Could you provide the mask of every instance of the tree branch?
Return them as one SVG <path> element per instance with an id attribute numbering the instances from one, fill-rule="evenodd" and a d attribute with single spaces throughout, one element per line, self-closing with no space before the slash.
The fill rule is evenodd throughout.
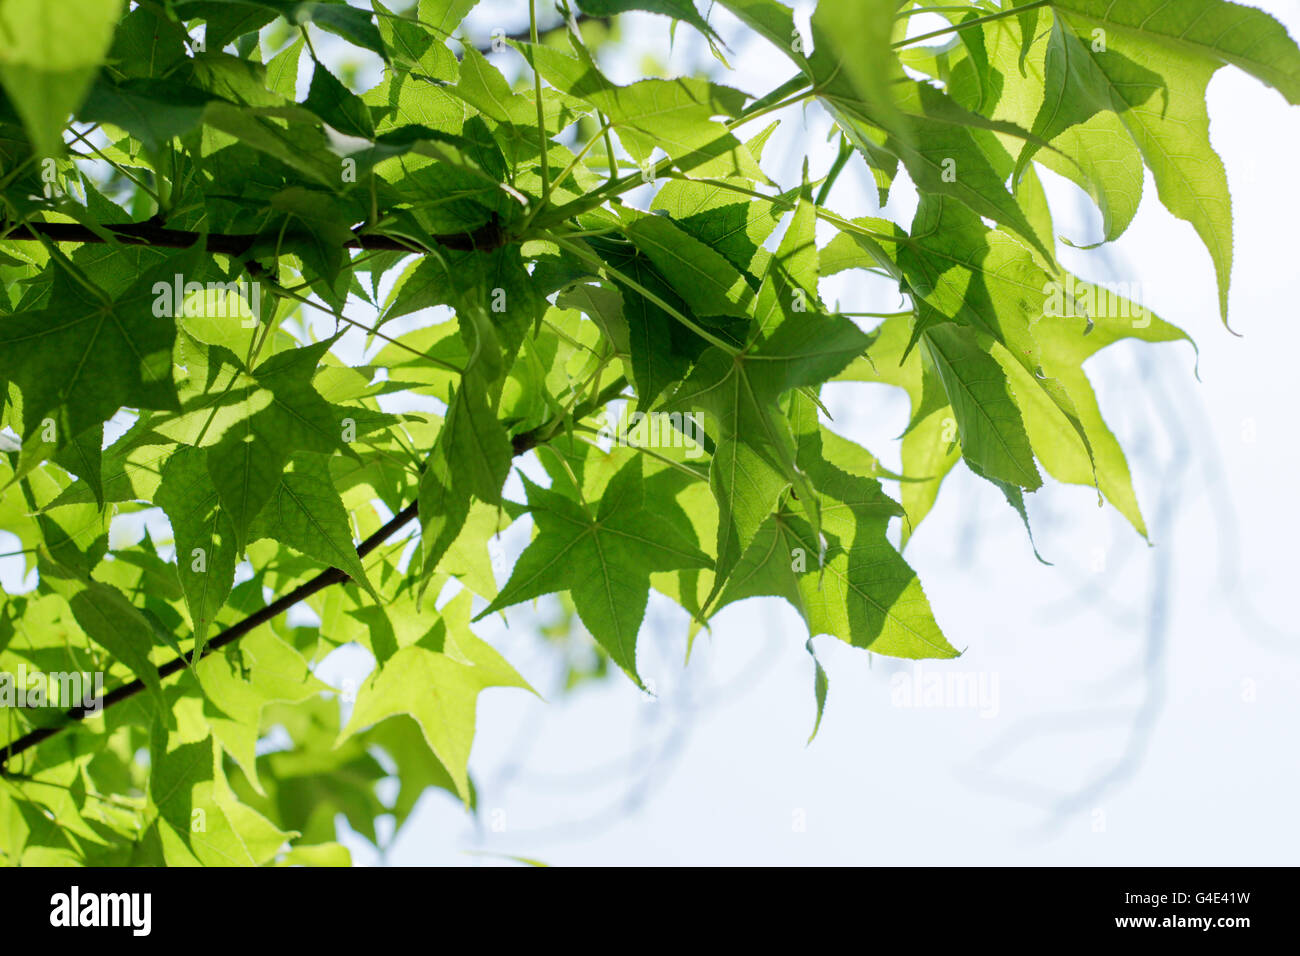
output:
<path id="1" fill-rule="evenodd" d="M 107 224 L 100 227 L 125 245 L 145 245 L 163 248 L 189 248 L 204 238 L 207 252 L 243 258 L 258 238 L 257 234 L 204 233 L 172 229 L 148 221 L 136 223 Z M 18 226 L 0 238 L 8 240 L 38 240 L 42 237 L 60 242 L 107 243 L 104 234 L 77 223 L 38 222 Z M 470 232 L 436 235 L 429 237 L 444 247 L 458 251 L 491 251 L 506 244 L 508 236 L 495 218 Z M 353 232 L 353 237 L 343 244 L 345 248 L 415 252 L 409 239 L 378 234 Z"/>
<path id="2" fill-rule="evenodd" d="M 257 611 L 223 631 L 207 642 L 199 659 L 206 657 L 212 652 L 230 644 L 262 624 L 271 620 L 306 598 L 331 585 L 349 579 L 339 568 L 329 568 Z M 32 730 L 5 747 L 0 757 L 0 776 L 8 775 L 7 765 L 12 758 L 34 747 L 67 727 L 135 695 L 145 689 L 144 681 L 137 679 L 115 689 L 98 700 L 93 707 L 80 706 L 69 709 L 59 723 Z M 418 503 L 412 502 L 391 520 L 357 546 L 358 557 L 364 557 L 417 515 Z M 160 681 L 194 663 L 193 651 L 187 655 L 181 655 L 157 668 L 157 675 Z"/>
<path id="3" fill-rule="evenodd" d="M 294 605 L 331 585 L 348 580 L 348 574 L 332 566 L 212 638 L 197 659 L 201 660 L 213 652 L 233 643 L 262 624 L 274 619 Z M 0 777 L 13 776 L 8 770 L 9 761 L 73 724 L 134 696 L 145 689 L 145 683 L 138 678 L 104 695 L 92 707 L 81 706 L 68 709 L 58 723 L 32 730 L 4 746 L 0 754 Z M 363 558 L 418 515 L 418 501 L 413 501 L 357 546 L 357 557 Z M 626 385 L 626 379 L 621 376 L 573 413 L 572 420 L 578 420 L 617 397 Z M 553 436 L 546 424 L 513 437 L 512 446 L 514 456 L 522 455 Z M 176 657 L 156 669 L 160 681 L 195 663 L 194 652 Z"/>

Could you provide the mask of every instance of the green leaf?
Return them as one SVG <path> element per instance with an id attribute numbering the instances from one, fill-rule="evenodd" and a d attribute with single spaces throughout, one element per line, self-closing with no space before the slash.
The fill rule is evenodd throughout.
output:
<path id="1" fill-rule="evenodd" d="M 726 188 L 722 183 L 747 188 L 751 185 L 740 177 L 718 182 L 705 182 L 677 179 L 666 180 L 651 202 L 651 210 L 664 210 L 676 226 L 723 256 L 738 269 L 748 271 L 762 245 L 772 233 L 788 208 L 788 203 L 767 200 Z M 747 146 L 753 151 L 755 146 L 752 140 Z"/>
<path id="2" fill-rule="evenodd" d="M 689 77 L 672 80 L 643 80 L 628 86 L 617 86 L 604 77 L 583 51 L 581 59 L 569 57 L 547 47 L 518 44 L 526 59 L 552 85 L 569 95 L 585 100 L 605 114 L 623 145 L 638 164 L 646 164 L 656 147 L 663 149 L 681 171 L 700 177 L 738 176 L 765 183 L 766 178 L 747 149 L 713 116 L 738 116 L 746 97 L 737 90 Z"/>
<path id="3" fill-rule="evenodd" d="M 177 555 L 177 569 L 193 628 L 195 653 L 201 653 L 208 632 L 230 593 L 238 558 L 233 523 L 220 503 L 217 489 L 209 473 L 205 454 L 198 448 L 182 447 L 169 457 L 162 470 L 161 482 L 153 498 L 166 514 L 173 530 Z"/>
<path id="4" fill-rule="evenodd" d="M 102 507 L 104 503 L 104 493 L 102 475 L 103 440 L 104 432 L 102 425 L 92 427 L 75 438 L 56 453 L 52 460 L 79 478 L 90 491 L 98 505 Z"/>
<path id="5" fill-rule="evenodd" d="M 35 3 L 11 2 L 0 5 L 0 35 L 5 38 L 0 50 L 0 81 L 22 120 L 38 157 L 55 157 L 63 155 L 62 130 L 69 117 L 79 107 L 107 54 L 123 5 L 122 0 L 61 0 Z"/>
<path id="6" fill-rule="evenodd" d="M 1255 8 L 1221 0 L 1180 0 L 1176 5 L 1157 0 L 1127 0 L 1123 3 L 1114 3 L 1109 0 L 1052 0 L 1052 6 L 1061 14 L 1076 14 L 1119 34 L 1133 34 L 1163 46 L 1183 57 L 1204 56 L 1238 67 L 1281 92 L 1292 105 L 1300 104 L 1300 50 L 1281 24 L 1269 14 Z"/>
<path id="7" fill-rule="evenodd" d="M 419 21 L 429 25 L 442 36 L 449 37 L 460 24 L 477 3 L 477 0 L 419 0 L 418 7 Z"/>
<path id="8" fill-rule="evenodd" d="M 1190 340 L 1182 331 L 1154 316 L 1144 307 L 1097 288 L 1096 299 L 1103 303 L 1088 310 L 1088 315 L 1063 315 L 1042 323 L 1036 334 L 1041 345 L 1044 372 L 1061 382 L 1070 395 L 1087 436 L 1087 448 L 1059 410 L 1040 389 L 1034 388 L 1030 374 L 1004 351 L 996 347 L 992 353 L 1007 374 L 1035 454 L 1045 470 L 1059 481 L 1095 486 L 1145 538 L 1147 532 L 1123 450 L 1101 416 L 1097 398 L 1082 367 L 1089 358 L 1104 347 L 1127 337 L 1153 343 Z M 1084 283 L 1078 283 L 1073 292 L 1083 301 L 1091 294 L 1083 292 Z"/>
<path id="9" fill-rule="evenodd" d="M 717 607 L 757 595 L 782 596 L 803 615 L 811 637 L 828 633 L 852 645 L 890 656 L 910 658 L 949 658 L 958 656 L 938 627 L 916 575 L 885 537 L 888 521 L 901 512 L 896 503 L 883 494 L 877 481 L 846 473 L 821 457 L 823 435 L 810 400 L 799 398 L 796 403 L 801 458 L 818 490 L 826 545 L 822 567 L 817 566 L 822 539 L 789 503 L 766 520 L 729 581 Z"/>
<path id="10" fill-rule="evenodd" d="M 1046 99 L 1035 123 L 1035 131 L 1048 139 L 1106 109 L 1114 112 L 1136 144 L 1153 175 L 1161 201 L 1173 214 L 1191 223 L 1208 249 L 1217 270 L 1221 317 L 1227 322 L 1228 294 L 1233 259 L 1231 201 L 1222 163 L 1210 144 L 1205 94 L 1209 79 L 1220 64 L 1206 57 L 1175 52 L 1141 34 L 1115 30 L 1101 50 L 1098 41 L 1084 41 L 1059 17 L 1054 25 L 1048 53 Z M 1032 142 L 1020 162 L 1032 154 Z"/>
<path id="11" fill-rule="evenodd" d="M 453 83 L 458 79 L 458 62 L 441 38 L 427 30 L 414 19 L 394 14 L 378 0 L 372 0 L 377 16 L 377 26 L 390 60 L 403 70 L 419 72 L 438 80 Z M 421 19 L 428 17 L 430 12 L 422 9 L 420 13 Z"/>
<path id="12" fill-rule="evenodd" d="M 640 10 L 663 15 L 687 22 L 712 40 L 718 36 L 699 14 L 692 0 L 577 0 L 578 6 L 584 13 L 594 17 L 609 17 L 632 10 Z"/>
<path id="13" fill-rule="evenodd" d="M 718 443 L 710 466 L 710 482 L 719 505 L 717 577 L 713 590 L 716 594 L 787 486 L 803 487 L 805 480 L 795 466 L 796 445 L 777 400 L 790 389 L 813 385 L 834 375 L 865 350 L 870 340 L 849 320 L 841 316 L 820 314 L 815 297 L 816 279 L 815 249 L 809 253 L 813 223 L 809 205 L 801 203 L 775 256 L 771 257 L 758 298 L 764 309 L 747 345 L 735 355 L 716 346 L 708 349 L 670 400 L 671 408 L 698 408 L 708 414 L 704 425 Z M 803 492 L 800 498 L 816 528 L 816 499 Z M 793 295 L 795 288 L 805 293 L 799 308 Z"/>
<path id="14" fill-rule="evenodd" d="M 170 315 L 156 314 L 157 282 L 170 289 L 174 274 L 197 275 L 199 258 L 197 249 L 174 254 L 142 274 L 124 291 L 111 299 L 101 289 L 89 290 L 62 265 L 56 268 L 48 308 L 0 317 L 0 375 L 16 383 L 23 394 L 23 435 L 35 435 L 47 415 L 56 423 L 59 445 L 106 421 L 121 407 L 176 409 L 179 403 L 172 379 L 172 357 L 176 326 Z"/>
<path id="15" fill-rule="evenodd" d="M 918 238 L 899 247 L 897 260 L 917 301 L 923 328 L 943 318 L 965 324 L 996 339 L 1032 376 L 1027 382 L 1047 394 L 1086 445 L 1086 434 L 1066 390 L 1055 379 L 1042 373 L 1040 354 L 1034 331 L 1047 314 L 1048 292 L 1058 285 L 1030 251 L 1001 230 L 990 230 L 967 208 L 942 198 L 924 196 L 911 229 Z M 1039 212 L 1039 218 L 1050 230 L 1050 220 Z M 1025 179 L 1026 193 L 1036 180 Z"/>
<path id="16" fill-rule="evenodd" d="M 811 22 L 815 44 L 828 39 L 861 102 L 860 107 L 865 114 L 879 118 L 882 124 L 893 127 L 899 120 L 893 93 L 894 82 L 903 75 L 897 55 L 892 47 L 898 4 L 893 0 L 820 0 Z"/>
<path id="17" fill-rule="evenodd" d="M 1076 183 L 1092 197 L 1103 217 L 1103 241 L 1113 241 L 1128 228 L 1142 199 L 1144 170 L 1141 155 L 1116 114 L 1103 110 L 1084 123 L 1069 128 L 1051 141 L 1052 150 L 1035 152 L 1035 161 Z M 1051 29 L 1024 36 L 1015 20 L 1004 18 L 985 24 L 985 42 L 993 69 L 1015 79 L 1000 98 L 993 115 L 1032 129 L 1045 97 L 1045 56 Z M 1025 163 L 1017 165 L 1016 180 L 1026 173 Z M 1020 15 L 1021 20 L 1041 12 L 1038 8 Z M 1023 144 L 1011 144 L 1015 151 L 1022 152 Z M 1028 59 L 1021 61 L 1021 50 L 1028 50 Z"/>
<path id="18" fill-rule="evenodd" d="M 261 790 L 256 755 L 257 745 L 261 736 L 262 716 L 268 705 L 285 702 L 294 703 L 312 698 L 331 689 L 315 677 L 303 656 L 268 628 L 260 628 L 241 640 L 237 653 L 216 653 L 203 660 L 193 669 L 204 695 L 203 723 L 210 728 L 214 737 L 239 765 L 256 789 Z"/>
<path id="19" fill-rule="evenodd" d="M 952 196 L 980 215 L 1004 225 L 1024 238 L 1050 262 L 1054 259 L 1046 237 L 1039 237 L 1005 185 L 1006 176 L 997 160 L 1001 150 L 992 133 L 1021 137 L 1027 135 L 1013 124 L 985 119 L 964 109 L 943 92 L 921 82 L 907 81 L 895 83 L 895 98 L 902 122 L 895 128 L 886 128 L 885 146 L 900 159 L 919 189 L 928 194 Z M 858 118 L 858 107 L 853 101 L 842 99 L 827 100 L 833 115 L 841 116 L 852 130 Z"/>
<path id="20" fill-rule="evenodd" d="M 261 815 L 234 799 L 216 761 L 221 751 L 212 736 L 192 743 L 156 734 L 151 748 L 150 798 L 159 815 L 158 829 L 164 858 L 169 865 L 252 866 L 268 863 L 291 834 L 279 830 Z"/>
<path id="21" fill-rule="evenodd" d="M 344 134 L 365 138 L 372 138 L 376 135 L 368 106 L 357 96 L 349 90 L 317 60 L 313 65 L 313 73 L 308 95 L 304 105 L 333 127 Z"/>
<path id="22" fill-rule="evenodd" d="M 489 687 L 514 687 L 533 690 L 495 650 L 471 633 L 463 620 L 469 613 L 469 595 L 466 591 L 441 611 L 447 625 L 438 632 L 441 642 L 433 640 L 404 647 L 369 677 L 361 689 L 347 726 L 340 735 L 339 743 L 394 714 L 409 714 L 420 726 L 427 744 L 450 774 L 461 797 L 468 806 L 470 795 L 467 767 L 474 732 L 478 694 Z"/>
<path id="23" fill-rule="evenodd" d="M 860 57 L 857 47 L 837 31 L 842 11 L 834 7 L 813 22 L 814 51 L 810 57 L 793 48 L 790 39 L 795 33 L 791 11 L 774 0 L 723 0 L 730 10 L 776 45 L 805 73 L 816 95 L 869 162 L 876 162 L 880 147 L 873 130 L 884 132 L 883 147 L 901 160 L 922 193 L 953 196 L 973 210 L 1012 229 L 1036 248 L 1049 262 L 1054 259 L 1044 237 L 1038 237 L 1005 185 L 1007 173 L 1000 169 L 1005 155 L 993 133 L 1022 138 L 1030 135 L 1015 124 L 993 119 L 966 109 L 945 92 L 877 62 L 868 67 L 860 62 L 845 70 L 844 58 Z M 892 88 L 887 98 L 881 90 L 886 84 Z"/>
<path id="24" fill-rule="evenodd" d="M 592 248 L 616 271 L 611 280 L 616 286 L 622 302 L 621 316 L 627 327 L 627 350 L 630 356 L 632 377 L 637 386 L 638 408 L 649 408 L 671 386 L 681 381 L 690 367 L 691 360 L 699 355 L 704 342 L 687 329 L 662 306 L 666 305 L 680 313 L 686 313 L 690 308 L 673 289 L 651 259 L 631 244 L 593 241 Z M 580 298 L 584 293 L 570 291 L 564 298 L 566 308 L 571 303 L 591 315 Z"/>
<path id="25" fill-rule="evenodd" d="M 325 564 L 345 571 L 352 580 L 363 587 L 379 602 L 379 596 L 368 579 L 353 542 L 347 513 L 330 476 L 327 457 L 319 454 L 300 453 L 294 455 L 268 500 L 249 529 L 248 539 L 271 538 Z"/>
<path id="26" fill-rule="evenodd" d="M 939 324 L 928 329 L 921 335 L 924 346 L 934 365 L 955 415 L 964 457 L 980 475 L 1033 491 L 1042 485 L 1020 414 L 1005 373 L 974 330 L 950 324 Z"/>
<path id="27" fill-rule="evenodd" d="M 816 717 L 813 729 L 808 739 L 809 744 L 815 738 L 820 728 L 822 720 L 829 687 L 829 679 L 818 658 L 813 648 L 812 637 L 804 645 L 814 664 L 814 696 L 816 704 Z"/>
<path id="28" fill-rule="evenodd" d="M 641 687 L 636 667 L 636 641 L 647 603 L 651 572 L 708 566 L 711 562 L 693 543 L 689 530 L 664 521 L 646 502 L 640 459 L 634 456 L 610 482 L 593 513 L 591 507 L 525 480 L 529 505 L 538 536 L 518 560 L 509 580 L 496 598 L 477 618 L 554 591 L 569 590 L 584 625 L 615 662 Z"/>
<path id="29" fill-rule="evenodd" d="M 42 559 L 40 566 L 42 582 L 67 601 L 78 624 L 91 640 L 108 650 L 114 659 L 126 665 L 143 683 L 165 714 L 168 709 L 155 666 L 150 660 L 150 654 L 155 644 L 155 631 L 146 617 L 117 589 L 98 581 L 91 580 L 56 562 Z"/>
<path id="30" fill-rule="evenodd" d="M 130 77 L 162 76 L 169 73 L 186 59 L 186 43 L 188 36 L 182 24 L 170 20 L 161 11 L 149 6 L 138 5 L 123 16 L 118 26 L 107 58 L 117 70 Z"/>
<path id="31" fill-rule="evenodd" d="M 421 524 L 422 579 L 426 584 L 439 562 L 458 536 L 468 516 L 473 498 L 492 504 L 499 504 L 501 488 L 508 474 L 514 453 L 510 440 L 489 402 L 489 384 L 480 359 L 475 357 L 462 376 L 459 387 L 451 397 L 446 417 L 420 477 L 418 502 Z M 479 356 L 492 346 L 478 341 L 473 354 Z M 467 338 L 477 333 L 465 332 Z"/>
<path id="32" fill-rule="evenodd" d="M 900 499 L 904 512 L 900 546 L 904 546 L 933 506 L 944 478 L 961 458 L 955 417 L 932 366 L 922 363 L 922 350 L 912 349 L 914 318 L 910 312 L 886 319 L 872 334 L 872 342 L 865 355 L 848 366 L 837 378 L 841 380 L 877 382 L 904 389 L 910 400 L 910 422 L 902 437 L 900 452 L 903 472 L 907 480 L 900 483 Z"/>
<path id="33" fill-rule="evenodd" d="M 230 517 L 238 548 L 242 549 L 253 521 L 278 488 L 285 465 L 296 450 L 327 454 L 345 447 L 342 440 L 341 414 L 321 397 L 311 384 L 320 358 L 334 341 L 328 339 L 314 345 L 282 352 L 269 358 L 243 377 L 251 382 L 236 390 L 236 406 L 242 414 L 207 452 L 208 468 L 222 507 Z"/>
<path id="34" fill-rule="evenodd" d="M 656 266 L 663 275 L 672 277 L 671 286 L 697 315 L 747 317 L 753 309 L 753 292 L 736 268 L 711 248 L 680 229 L 668 219 L 660 216 L 639 215 L 631 211 L 625 211 L 624 233 Z"/>
<path id="35" fill-rule="evenodd" d="M 112 123 L 124 129 L 141 142 L 148 151 L 156 152 L 165 146 L 173 137 L 182 136 L 199 126 L 211 96 L 192 87 L 174 82 L 140 78 L 114 85 L 101 80 L 94 84 L 84 102 L 77 111 L 78 118 L 85 122 Z"/>
<path id="36" fill-rule="evenodd" d="M 383 56 L 385 51 L 381 36 L 373 21 L 373 13 L 342 3 L 335 3 L 328 0 L 314 0 L 308 3 L 297 0 L 256 0 L 262 5 L 270 8 L 284 16 L 290 23 L 295 25 L 311 23 L 344 39 L 353 44 Z"/>

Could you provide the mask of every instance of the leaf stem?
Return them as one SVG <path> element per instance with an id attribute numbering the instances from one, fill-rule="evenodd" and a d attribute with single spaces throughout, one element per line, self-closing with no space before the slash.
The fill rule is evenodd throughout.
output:
<path id="1" fill-rule="evenodd" d="M 854 150 L 853 146 L 848 137 L 841 134 L 839 149 L 837 156 L 826 176 L 814 200 L 814 205 L 819 207 L 824 205 L 835 182 L 845 167 Z"/>
<path id="2" fill-rule="evenodd" d="M 322 312 L 370 334 L 446 370 L 460 374 L 464 374 L 464 369 L 446 361 L 420 351 L 382 333 L 376 328 L 349 318 L 339 312 L 327 308 L 305 297 L 272 283 L 273 290 L 304 305 Z"/>
<path id="3" fill-rule="evenodd" d="M 547 151 L 547 133 L 545 124 L 541 76 L 535 64 L 530 61 L 534 76 L 534 88 L 541 160 L 542 195 L 538 208 L 546 205 L 549 200 L 551 189 Z M 529 0 L 530 32 L 530 41 L 534 47 L 539 43 L 536 16 L 536 0 Z"/>
<path id="4" fill-rule="evenodd" d="M 573 171 L 603 134 L 608 144 L 610 124 L 606 123 L 599 132 L 593 135 L 549 187 L 550 190 L 558 189 L 560 185 Z M 523 235 L 541 210 L 545 207 L 545 199 L 531 211 L 518 231 L 519 234 Z"/>
<path id="5" fill-rule="evenodd" d="M 694 333 L 730 355 L 735 356 L 741 353 L 739 349 L 705 329 L 664 300 L 597 256 L 580 243 L 572 242 L 560 237 L 552 235 L 551 240 L 599 269 L 604 271 L 637 292 L 675 318 Z"/>
<path id="6" fill-rule="evenodd" d="M 970 28 L 988 22 L 994 21 L 1049 5 L 1054 0 L 1034 0 L 1034 2 L 1006 9 L 924 34 L 894 42 L 891 47 L 895 49 Z"/>
<path id="7" fill-rule="evenodd" d="M 160 212 L 164 209 L 164 202 L 159 193 L 152 189 L 141 180 L 131 173 L 124 167 L 110 159 L 102 150 L 75 129 L 69 126 L 68 131 L 88 147 L 102 160 L 106 162 L 154 200 L 158 207 Z"/>

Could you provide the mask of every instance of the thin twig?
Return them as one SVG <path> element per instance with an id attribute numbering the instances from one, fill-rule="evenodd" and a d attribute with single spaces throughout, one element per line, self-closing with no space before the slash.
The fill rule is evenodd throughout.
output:
<path id="1" fill-rule="evenodd" d="M 243 258 L 258 238 L 258 234 L 204 233 L 166 228 L 153 222 L 121 223 L 100 226 L 124 245 L 146 245 L 165 248 L 190 248 L 202 239 L 208 252 Z M 34 222 L 17 226 L 3 236 L 7 240 L 53 240 L 57 242 L 102 243 L 107 241 L 103 235 L 76 223 Z M 456 251 L 491 251 L 505 245 L 510 237 L 494 219 L 472 231 L 430 236 L 440 245 Z M 352 237 L 342 244 L 344 248 L 412 252 L 410 241 L 404 238 L 372 233 L 353 233 Z"/>
<path id="2" fill-rule="evenodd" d="M 188 654 L 181 654 L 157 668 L 156 677 L 160 681 L 190 666 L 213 652 L 231 644 L 260 625 L 270 621 L 300 602 L 331 585 L 350 580 L 344 571 L 332 566 L 213 637 L 196 657 L 193 650 Z M 144 681 L 139 678 L 115 689 L 88 706 L 74 707 L 65 712 L 60 723 L 35 729 L 6 745 L 0 755 L 0 776 L 11 777 L 7 768 L 9 761 L 73 724 L 134 696 L 146 688 Z M 418 514 L 418 501 L 412 501 L 389 521 L 357 546 L 357 556 L 362 558 L 391 537 Z M 547 430 L 548 423 L 512 437 L 513 455 L 518 456 L 540 445 L 558 433 L 559 428 Z M 626 384 L 626 380 L 622 376 L 574 413 L 573 420 L 579 420 L 615 398 Z"/>

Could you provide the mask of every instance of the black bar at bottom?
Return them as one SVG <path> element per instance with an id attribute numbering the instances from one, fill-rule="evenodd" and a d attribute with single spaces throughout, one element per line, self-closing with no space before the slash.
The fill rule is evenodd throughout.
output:
<path id="1" fill-rule="evenodd" d="M 502 932 L 579 947 L 613 944 L 620 932 L 655 937 L 674 947 L 717 935 L 732 942 L 788 923 L 814 948 L 848 931 L 864 945 L 901 933 L 928 944 L 947 941 L 1025 942 L 1099 939 L 1185 942 L 1196 937 L 1229 946 L 1263 930 L 1269 939 L 1294 927 L 1296 872 L 1292 869 L 1183 868 L 753 869 L 652 871 L 628 868 L 596 874 L 580 870 L 523 876 L 500 869 L 433 873 L 403 869 L 359 870 L 7 870 L 0 877 L 0 937 L 10 953 L 24 940 L 78 936 L 78 942 L 164 943 L 345 943 L 409 933 L 430 943 L 450 942 L 457 931 L 499 946 Z"/>

